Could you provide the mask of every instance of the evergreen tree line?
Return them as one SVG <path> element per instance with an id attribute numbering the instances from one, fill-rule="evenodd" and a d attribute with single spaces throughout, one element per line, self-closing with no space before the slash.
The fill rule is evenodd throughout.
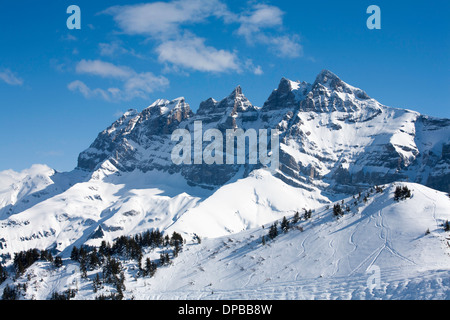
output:
<path id="1" fill-rule="evenodd" d="M 302 218 L 306 221 L 312 217 L 312 209 L 308 210 L 304 209 L 304 213 L 303 213 L 302 217 L 301 217 L 299 212 L 297 211 L 294 215 L 292 219 L 293 220 L 288 219 L 284 216 L 281 222 L 280 227 L 281 231 L 285 233 L 287 233 L 290 229 L 294 227 L 293 225 L 297 224 L 298 222 L 302 220 Z M 274 240 L 279 234 L 278 225 L 278 221 L 276 221 L 270 226 L 269 230 L 268 235 L 267 235 L 269 239 Z M 264 235 L 262 238 L 262 244 L 265 245 L 266 243 L 266 238 Z M 303 231 L 302 227 L 297 226 L 296 228 L 301 231 Z"/>
<path id="2" fill-rule="evenodd" d="M 28 249 L 30 250 L 20 252 L 15 254 L 13 264 L 16 274 L 19 275 L 23 274 L 26 270 L 29 267 L 37 261 L 46 261 L 51 262 L 57 267 L 62 266 L 62 259 L 58 255 L 55 259 L 49 250 Z"/>
<path id="3" fill-rule="evenodd" d="M 180 251 L 184 241 L 181 235 L 175 231 L 170 238 L 168 235 L 165 236 L 157 229 L 133 236 L 120 236 L 119 238 L 115 239 L 112 245 L 103 240 L 98 249 L 90 247 L 83 246 L 79 248 L 75 246 L 72 248 L 71 259 L 80 263 L 82 268 L 88 270 L 93 270 L 104 264 L 113 256 L 118 256 L 127 259 L 131 259 L 135 260 L 139 263 L 143 256 L 143 249 L 150 247 L 152 248 L 161 247 L 173 246 L 173 253 L 176 257 Z M 168 259 L 169 255 L 167 254 L 161 257 L 164 265 Z"/>
<path id="4" fill-rule="evenodd" d="M 2 300 L 17 300 L 17 299 L 19 295 L 19 290 L 17 287 L 13 286 L 6 285 L 6 286 L 3 291 L 2 298 Z"/>
<path id="5" fill-rule="evenodd" d="M 184 240 L 179 233 L 173 232 L 172 236 L 165 235 L 157 229 L 133 236 L 121 236 L 113 241 L 113 245 L 103 240 L 97 251 L 97 248 L 84 246 L 78 248 L 74 246 L 71 252 L 71 259 L 80 263 L 80 270 L 82 273 L 82 277 L 87 278 L 87 271 L 97 269 L 102 267 L 102 277 L 97 273 L 93 281 L 94 293 L 103 288 L 103 284 L 111 284 L 116 288 L 117 292 L 110 295 L 102 295 L 98 296 L 98 300 L 119 300 L 123 298 L 123 291 L 125 291 L 125 278 L 124 269 L 119 258 L 137 260 L 139 269 L 138 276 L 148 276 L 153 277 L 159 264 L 147 258 L 142 265 L 143 251 L 146 248 L 156 248 L 173 247 L 173 256 L 176 257 L 181 250 Z M 160 254 L 159 263 L 160 266 L 170 264 L 171 260 L 169 252 L 165 251 Z"/>
<path id="6" fill-rule="evenodd" d="M 69 300 L 75 297 L 77 290 L 75 289 L 68 289 L 62 293 L 54 292 L 52 294 L 50 298 L 50 300 Z"/>

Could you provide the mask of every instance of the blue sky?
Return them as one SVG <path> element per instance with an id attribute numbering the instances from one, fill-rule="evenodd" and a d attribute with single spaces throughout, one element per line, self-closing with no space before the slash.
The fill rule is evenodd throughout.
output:
<path id="1" fill-rule="evenodd" d="M 279 1 L 174 0 L 157 2 L 61 0 L 31 1 L 18 0 L 5 2 L 0 8 L 0 109 L 0 133 L 1 141 L 0 171 L 7 169 L 21 170 L 35 163 L 44 163 L 60 171 L 67 171 L 75 168 L 78 154 L 92 143 L 98 133 L 111 124 L 121 113 L 131 108 L 141 110 L 159 98 L 173 99 L 183 95 L 195 112 L 200 102 L 210 97 L 220 99 L 228 95 L 237 85 L 241 85 L 246 96 L 257 106 L 261 106 L 282 77 L 311 82 L 322 69 L 329 69 L 346 82 L 360 88 L 385 105 L 410 109 L 433 116 L 449 118 L 450 55 L 449 20 L 450 5 L 447 0 L 425 1 L 386 1 L 382 0 L 328 1 Z M 67 6 L 77 4 L 81 10 L 81 30 L 70 30 L 66 28 Z M 381 8 L 381 30 L 368 30 L 366 8 L 373 3 Z"/>

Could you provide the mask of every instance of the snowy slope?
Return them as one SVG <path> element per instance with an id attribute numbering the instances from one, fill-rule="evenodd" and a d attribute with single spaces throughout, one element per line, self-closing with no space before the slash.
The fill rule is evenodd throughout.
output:
<path id="1" fill-rule="evenodd" d="M 136 234 L 155 227 L 168 232 L 177 231 L 190 238 L 195 234 L 205 237 L 216 237 L 230 234 L 264 224 L 303 208 L 312 209 L 330 201 L 317 190 L 308 191 L 290 186 L 263 170 L 256 171 L 249 177 L 235 181 L 215 190 L 210 190 L 189 186 L 179 174 L 169 175 L 156 171 L 144 173 L 137 171 L 127 173 L 111 172 L 106 165 L 94 173 L 90 179 L 78 183 L 68 189 L 25 210 L 19 214 L 8 217 L 0 221 L 0 254 L 12 257 L 17 252 L 35 248 L 42 249 L 50 249 L 68 255 L 73 245 L 79 246 L 83 244 L 98 245 L 104 240 L 110 241 L 122 235 Z M 93 240 L 89 239 L 100 226 L 105 236 Z"/>
<path id="2" fill-rule="evenodd" d="M 66 173 L 59 173 L 45 165 L 33 165 L 31 168 L 18 172 L 10 170 L 0 172 L 0 221 L 9 216 L 23 211 L 41 202 L 54 196 L 59 193 L 63 192 L 76 183 L 85 179 L 89 174 L 80 170 L 76 170 Z"/>
<path id="3" fill-rule="evenodd" d="M 450 298 L 449 280 L 450 270 L 450 249 L 448 241 L 449 233 L 444 232 L 442 224 L 450 218 L 450 200 L 447 195 L 417 184 L 407 184 L 413 191 L 413 198 L 396 203 L 393 199 L 394 185 L 390 187 L 381 194 L 372 194 L 366 205 L 361 199 L 357 206 L 353 206 L 354 198 L 344 200 L 351 206 L 351 211 L 338 220 L 333 215 L 331 210 L 321 209 L 314 212 L 311 220 L 301 222 L 304 232 L 294 229 L 263 245 L 260 238 L 268 232 L 258 228 L 229 237 L 206 241 L 200 245 L 189 247 L 175 262 L 173 267 L 162 270 L 155 279 L 147 282 L 151 285 L 150 292 L 140 293 L 144 288 L 137 286 L 135 294 L 143 298 L 252 298 L 298 299 L 377 298 Z M 380 288 L 371 293 L 367 288 L 367 269 L 372 266 L 378 266 L 381 274 Z M 427 228 L 432 232 L 426 236 Z"/>
<path id="4" fill-rule="evenodd" d="M 201 244 L 189 242 L 171 266 L 161 267 L 153 278 L 134 278 L 136 264 L 124 262 L 127 268 L 125 298 L 146 299 L 450 299 L 450 260 L 449 233 L 444 231 L 442 223 L 450 218 L 450 200 L 447 195 L 417 184 L 405 183 L 412 191 L 412 198 L 397 202 L 393 200 L 394 185 L 390 185 L 381 193 L 370 192 L 366 204 L 362 199 L 366 193 L 358 200 L 351 197 L 344 200 L 344 206 L 349 205 L 351 210 L 338 219 L 325 207 L 314 211 L 311 220 L 302 220 L 288 231 L 262 245 L 261 238 L 267 235 L 269 224 L 224 237 L 203 240 Z M 92 280 L 97 271 L 90 272 L 87 279 L 81 279 L 77 263 L 66 260 L 62 269 L 57 272 L 46 263 L 40 262 L 31 267 L 18 283 L 24 282 L 27 276 L 31 279 L 25 298 L 47 299 L 53 292 L 61 292 L 69 288 L 78 288 L 76 299 L 92 299 L 97 295 L 92 292 Z M 372 275 L 366 271 L 370 268 L 379 270 L 380 280 L 376 288 L 368 288 L 368 282 Z"/>
<path id="5" fill-rule="evenodd" d="M 17 172 L 10 170 L 0 172 L 0 213 L 8 212 L 10 208 L 22 199 L 29 195 L 44 189 L 54 182 L 49 178 L 55 173 L 52 169 L 44 165 L 35 165 L 30 168 L 21 172 Z"/>

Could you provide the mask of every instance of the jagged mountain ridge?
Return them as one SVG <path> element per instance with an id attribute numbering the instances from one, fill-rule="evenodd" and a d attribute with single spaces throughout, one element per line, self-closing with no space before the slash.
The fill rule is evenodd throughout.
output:
<path id="1" fill-rule="evenodd" d="M 239 85 L 230 95 L 219 102 L 211 98 L 201 103 L 196 115 L 182 97 L 173 101 L 159 100 L 139 113 L 135 110 L 131 110 L 100 134 L 90 147 L 79 155 L 78 168 L 92 171 L 108 160 L 121 171 L 141 170 L 145 172 L 156 169 L 171 173 L 180 172 L 189 183 L 213 188 L 224 184 L 239 172 L 240 166 L 220 165 L 174 166 L 171 161 L 170 152 L 175 144 L 170 139 L 170 134 L 177 128 L 186 128 L 193 132 L 193 121 L 203 121 L 203 129 L 214 128 L 221 130 L 241 128 L 245 130 L 267 128 L 278 129 L 281 139 L 281 165 L 277 176 L 287 183 L 308 189 L 313 185 L 324 191 L 352 194 L 370 185 L 402 180 L 417 182 L 445 192 L 450 192 L 450 120 L 428 117 L 409 110 L 386 107 L 370 97 L 362 90 L 347 84 L 330 71 L 324 70 L 317 77 L 313 84 L 292 81 L 284 78 L 261 108 L 255 107 L 244 95 Z M 243 176 L 247 176 L 255 167 L 246 164 Z"/>

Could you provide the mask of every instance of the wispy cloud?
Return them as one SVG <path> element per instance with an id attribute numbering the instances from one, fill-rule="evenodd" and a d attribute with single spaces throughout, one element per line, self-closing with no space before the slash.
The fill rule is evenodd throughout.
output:
<path id="1" fill-rule="evenodd" d="M 122 41 L 114 41 L 110 43 L 99 43 L 100 54 L 101 56 L 110 57 L 115 57 L 121 55 L 130 55 L 141 59 L 144 57 L 141 55 L 136 53 L 134 49 L 129 49 L 125 48 L 121 42 Z"/>
<path id="2" fill-rule="evenodd" d="M 284 12 L 277 7 L 263 4 L 257 4 L 248 12 L 241 14 L 237 19 L 241 25 L 237 31 L 237 35 L 238 34 L 245 37 L 248 42 L 253 42 L 253 35 L 259 33 L 263 29 L 278 27 L 283 26 L 283 18 Z"/>
<path id="3" fill-rule="evenodd" d="M 271 52 L 280 57 L 299 57 L 303 51 L 297 36 L 287 36 L 277 31 L 282 30 L 284 12 L 277 7 L 263 4 L 253 5 L 250 10 L 239 13 L 231 12 L 226 4 L 219 0 L 175 0 L 167 2 L 157 2 L 133 5 L 114 6 L 107 9 L 102 13 L 111 15 L 123 34 L 144 36 L 156 42 L 156 53 L 158 57 L 158 61 L 174 70 L 184 69 L 194 71 L 219 73 L 224 72 L 237 72 L 250 71 L 257 75 L 262 74 L 262 66 L 256 66 L 248 67 L 248 63 L 236 51 L 222 49 L 209 45 L 207 39 L 197 36 L 189 28 L 202 23 L 209 23 L 212 17 L 226 24 L 233 24 L 237 25 L 236 35 L 245 38 L 249 45 L 259 44 L 268 47 Z M 112 46 L 103 46 L 103 53 L 107 54 L 120 48 Z"/>
<path id="4" fill-rule="evenodd" d="M 205 39 L 189 36 L 181 39 L 163 42 L 156 50 L 159 62 L 170 63 L 176 66 L 198 71 L 214 72 L 239 71 L 239 63 L 237 55 L 235 53 L 224 50 L 219 50 L 213 47 L 205 45 Z"/>
<path id="5" fill-rule="evenodd" d="M 272 53 L 280 57 L 287 58 L 295 58 L 303 55 L 303 49 L 298 35 L 286 35 L 280 32 L 273 32 L 273 30 L 281 29 L 283 25 L 283 18 L 284 12 L 277 7 L 264 4 L 257 4 L 248 12 L 242 14 L 238 19 L 240 26 L 237 32 L 238 35 L 243 36 L 250 45 L 259 44 L 266 45 Z"/>
<path id="6" fill-rule="evenodd" d="M 76 72 L 80 74 L 89 74 L 99 76 L 105 78 L 113 78 L 126 79 L 131 77 L 135 72 L 130 68 L 122 66 L 117 66 L 111 63 L 100 60 L 81 60 L 76 66 Z"/>
<path id="7" fill-rule="evenodd" d="M 181 34 L 181 25 L 188 25 L 201 22 L 211 16 L 220 16 L 226 9 L 226 5 L 217 0 L 178 0 L 169 2 L 158 2 L 142 4 L 121 6 L 114 6 L 106 9 L 103 13 L 112 15 L 114 20 L 123 31 L 128 34 L 138 34 L 150 36 L 162 39 L 166 39 Z"/>
<path id="8" fill-rule="evenodd" d="M 5 69 L 2 71 L 0 71 L 0 80 L 10 85 L 16 86 L 20 86 L 22 85 L 24 81 L 9 69 Z"/>
<path id="9" fill-rule="evenodd" d="M 68 89 L 74 92 L 79 92 L 86 98 L 100 98 L 109 101 L 128 101 L 137 98 L 147 99 L 149 93 L 156 91 L 162 91 L 167 88 L 169 84 L 169 80 L 163 76 L 156 76 L 150 72 L 137 73 L 131 68 L 124 66 L 117 66 L 111 63 L 100 60 L 81 60 L 76 67 L 76 72 L 80 74 L 86 74 L 106 78 L 118 80 L 121 84 L 121 88 L 115 87 L 111 87 L 106 89 L 98 88 L 93 89 L 80 80 L 73 81 L 68 85 Z"/>

